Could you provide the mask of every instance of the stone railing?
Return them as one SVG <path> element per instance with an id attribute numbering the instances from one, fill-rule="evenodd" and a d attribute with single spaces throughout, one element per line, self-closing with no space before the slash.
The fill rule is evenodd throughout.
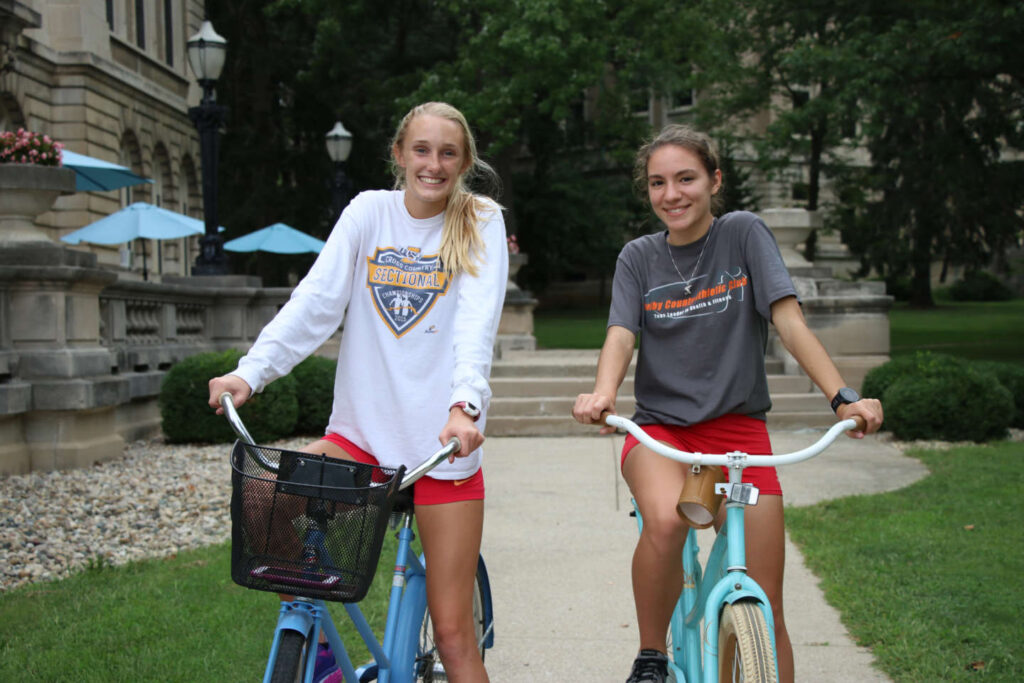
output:
<path id="1" fill-rule="evenodd" d="M 239 276 L 180 278 L 164 277 L 161 283 L 117 279 L 116 273 L 96 267 L 96 256 L 44 243 L 13 245 L 0 249 L 0 474 L 79 467 L 121 456 L 125 442 L 160 433 L 159 392 L 165 373 L 176 363 L 196 353 L 234 348 L 246 350 L 291 294 L 291 288 L 262 288 L 259 278 Z M 532 299 L 513 286 L 508 294 L 496 354 L 503 343 L 515 348 L 532 348 Z M 328 356 L 337 352 L 337 335 L 317 351 Z"/>
<path id="2" fill-rule="evenodd" d="M 165 372 L 178 361 L 200 352 L 233 348 L 247 349 L 266 322 L 270 320 L 291 293 L 289 288 L 262 288 L 258 278 L 232 277 L 185 278 L 157 283 L 118 280 L 115 273 L 96 267 L 96 256 L 38 242 L 0 249 L 0 474 L 85 466 L 121 455 L 125 441 L 159 433 L 160 421 L 157 400 Z"/>

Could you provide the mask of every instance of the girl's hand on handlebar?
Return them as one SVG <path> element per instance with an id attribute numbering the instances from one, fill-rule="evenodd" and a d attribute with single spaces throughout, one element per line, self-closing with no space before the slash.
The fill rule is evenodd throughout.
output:
<path id="1" fill-rule="evenodd" d="M 590 394 L 579 394 L 572 411 L 574 419 L 583 424 L 601 424 L 600 434 L 609 434 L 614 432 L 616 428 L 604 425 L 604 413 L 615 414 L 614 399 L 602 394 L 594 393 Z"/>
<path id="2" fill-rule="evenodd" d="M 455 407 L 450 411 L 448 421 L 440 433 L 439 440 L 442 445 L 448 444 L 452 437 L 458 438 L 461 444 L 461 450 L 448 458 L 449 463 L 453 463 L 456 457 L 467 457 L 482 445 L 485 439 L 484 435 L 480 432 L 472 418 L 465 413 L 461 408 Z"/>
<path id="3" fill-rule="evenodd" d="M 222 415 L 224 411 L 220 403 L 220 396 L 225 392 L 231 394 L 234 406 L 238 408 L 248 400 L 252 393 L 251 387 L 241 377 L 229 374 L 214 378 L 209 381 L 209 405 L 216 410 L 216 414 Z"/>
<path id="4" fill-rule="evenodd" d="M 874 433 L 879 430 L 883 421 L 883 412 L 881 402 L 877 399 L 863 398 L 856 402 L 839 406 L 837 416 L 841 419 L 853 419 L 861 423 L 862 429 L 852 430 L 846 433 L 853 438 L 862 438 L 867 434 Z"/>

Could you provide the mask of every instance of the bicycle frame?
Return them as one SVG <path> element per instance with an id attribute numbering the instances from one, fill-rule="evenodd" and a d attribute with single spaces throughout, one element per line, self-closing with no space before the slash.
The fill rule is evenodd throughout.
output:
<path id="1" fill-rule="evenodd" d="M 753 601 L 764 616 L 777 669 L 777 660 L 773 617 L 770 603 L 762 588 L 746 574 L 744 513 L 747 504 L 756 504 L 757 488 L 747 484 L 741 484 L 742 470 L 749 466 L 778 466 L 802 461 L 818 455 L 842 432 L 857 428 L 854 420 L 845 420 L 834 425 L 815 444 L 797 452 L 775 456 L 752 455 L 736 452 L 720 455 L 681 452 L 654 440 L 632 421 L 616 415 L 608 415 L 605 420 L 607 425 L 628 431 L 647 447 L 664 456 L 685 464 L 705 466 L 728 466 L 729 483 L 716 485 L 716 492 L 726 495 L 726 520 L 717 533 L 705 567 L 700 566 L 696 529 L 689 529 L 682 553 L 684 576 L 682 591 L 670 621 L 673 651 L 669 653 L 669 664 L 679 681 L 713 683 L 718 680 L 719 622 L 724 606 L 742 601 Z M 638 527 L 642 530 L 642 518 L 634 499 Z"/>

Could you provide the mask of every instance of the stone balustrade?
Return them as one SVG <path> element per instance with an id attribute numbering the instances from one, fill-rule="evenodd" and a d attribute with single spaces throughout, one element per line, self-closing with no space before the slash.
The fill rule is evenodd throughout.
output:
<path id="1" fill-rule="evenodd" d="M 289 296 L 290 288 L 261 288 L 259 279 L 239 276 L 176 279 L 158 283 L 119 280 L 114 272 L 96 267 L 96 256 L 48 244 L 38 243 L 0 249 L 0 474 L 85 466 L 121 455 L 125 441 L 159 433 L 160 421 L 157 400 L 164 373 L 175 363 L 195 353 L 232 348 L 246 349 Z"/>

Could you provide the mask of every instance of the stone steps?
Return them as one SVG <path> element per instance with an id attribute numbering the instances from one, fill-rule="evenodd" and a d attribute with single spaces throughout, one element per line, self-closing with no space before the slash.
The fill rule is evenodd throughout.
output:
<path id="1" fill-rule="evenodd" d="M 595 427 L 577 424 L 571 417 L 571 409 L 577 395 L 592 391 L 598 355 L 597 350 L 540 350 L 507 352 L 493 365 L 491 379 L 492 397 L 486 430 L 491 436 L 563 436 L 593 434 Z M 829 426 L 835 419 L 821 395 L 805 375 L 782 375 L 782 361 L 769 360 L 769 389 L 773 402 L 773 408 L 768 417 L 769 427 L 790 428 Z M 617 409 L 622 414 L 631 414 L 634 406 L 632 394 L 635 363 L 629 370 L 619 393 Z"/>

